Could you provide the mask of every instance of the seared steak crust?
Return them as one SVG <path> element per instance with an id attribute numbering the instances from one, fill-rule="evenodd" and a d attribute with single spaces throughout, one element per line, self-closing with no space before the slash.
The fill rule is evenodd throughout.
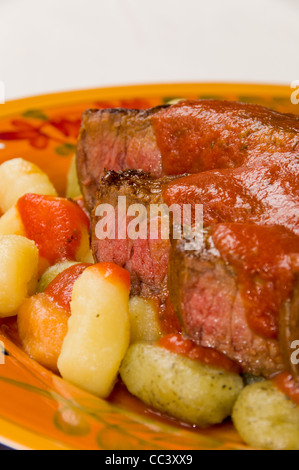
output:
<path id="1" fill-rule="evenodd" d="M 162 176 L 162 168 L 161 155 L 157 145 L 150 117 L 164 108 L 158 107 L 151 110 L 108 109 L 100 110 L 87 110 L 83 116 L 77 151 L 77 169 L 81 188 L 87 208 L 91 211 L 95 205 L 99 181 L 104 174 L 105 169 L 117 171 L 128 169 L 141 169 L 158 177 Z"/>

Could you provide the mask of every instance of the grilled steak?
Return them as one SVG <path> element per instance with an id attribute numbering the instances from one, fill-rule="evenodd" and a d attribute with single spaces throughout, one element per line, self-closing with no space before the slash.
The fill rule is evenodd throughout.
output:
<path id="1" fill-rule="evenodd" d="M 197 252 L 189 252 L 184 250 L 184 241 L 174 242 L 171 250 L 169 266 L 169 288 L 172 302 L 182 321 L 187 335 L 200 345 L 214 348 L 241 364 L 244 371 L 252 374 L 269 376 L 285 368 L 279 341 L 279 314 L 283 311 L 285 302 L 292 298 L 299 270 L 299 238 L 280 226 L 261 226 L 242 224 L 218 224 L 207 231 L 203 248 Z"/>
<path id="2" fill-rule="evenodd" d="M 299 121 L 298 117 L 281 114 L 259 106 L 225 101 L 205 100 L 201 101 L 185 101 L 169 107 L 160 107 L 144 111 L 119 109 L 89 110 L 84 114 L 79 138 L 77 154 L 77 169 L 82 190 L 87 206 L 91 211 L 96 201 L 96 193 L 99 180 L 104 175 L 104 169 L 110 170 L 141 169 L 158 177 L 165 175 L 195 174 L 201 172 L 218 169 L 232 169 L 259 158 L 265 152 L 272 153 L 299 152 Z"/>
<path id="3" fill-rule="evenodd" d="M 132 294 L 158 297 L 165 304 L 169 289 L 173 304 L 182 321 L 186 334 L 200 345 L 214 348 L 241 364 L 244 371 L 268 376 L 284 369 L 286 335 L 285 330 L 298 319 L 293 317 L 298 304 L 299 232 L 299 121 L 297 117 L 279 114 L 258 106 L 215 101 L 182 102 L 170 107 L 163 107 L 147 111 L 125 110 L 105 110 L 89 111 L 84 115 L 77 155 L 78 173 L 85 201 L 92 214 L 92 246 L 96 261 L 112 261 L 127 269 L 132 276 Z M 164 204 L 168 205 L 203 204 L 206 235 L 204 247 L 199 252 L 186 252 L 184 241 L 172 242 L 161 237 L 153 239 L 150 232 L 151 204 Z M 125 209 L 140 203 L 146 208 L 143 216 L 146 220 L 141 238 L 128 237 L 127 232 L 136 214 L 132 214 L 124 220 L 119 214 L 119 197 L 126 196 Z M 103 213 L 96 212 L 104 204 L 110 205 L 104 218 L 115 236 L 106 238 L 97 235 L 103 232 Z M 281 322 L 281 312 L 291 312 L 289 322 Z M 111 171 L 104 176 L 105 168 L 119 172 Z M 141 217 L 137 228 L 144 224 Z M 136 171 L 122 171 L 130 168 Z"/>

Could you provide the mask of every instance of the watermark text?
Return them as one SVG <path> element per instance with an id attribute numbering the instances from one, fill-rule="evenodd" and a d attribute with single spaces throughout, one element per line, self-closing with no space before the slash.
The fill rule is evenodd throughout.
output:
<path id="1" fill-rule="evenodd" d="M 294 351 L 291 356 L 291 361 L 293 365 L 298 365 L 299 363 L 299 340 L 296 340 L 291 343 L 291 349 L 294 349 Z"/>
<path id="2" fill-rule="evenodd" d="M 291 83 L 291 88 L 294 89 L 296 89 L 292 92 L 291 96 L 291 100 L 292 104 L 297 105 L 299 104 L 299 80 L 296 80 Z"/>
<path id="3" fill-rule="evenodd" d="M 3 342 L 1 340 L 0 343 L 0 365 L 4 365 L 5 363 L 5 347 Z"/>
<path id="4" fill-rule="evenodd" d="M 118 203 L 116 207 L 110 204 L 99 204 L 96 209 L 95 214 L 98 219 L 95 229 L 95 233 L 98 240 L 123 240 L 127 239 L 134 240 L 167 240 L 171 238 L 175 240 L 185 239 L 185 250 L 200 250 L 203 245 L 203 206 L 199 204 L 192 205 L 188 204 L 181 205 L 175 204 L 169 206 L 166 204 L 151 204 L 147 207 L 142 204 L 135 204 L 127 205 L 127 198 L 124 196 L 118 196 Z"/>

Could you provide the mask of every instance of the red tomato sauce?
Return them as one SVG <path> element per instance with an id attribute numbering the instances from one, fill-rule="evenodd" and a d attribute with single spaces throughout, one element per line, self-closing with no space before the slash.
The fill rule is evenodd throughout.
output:
<path id="1" fill-rule="evenodd" d="M 215 169 L 236 168 L 249 159 L 259 159 L 261 154 L 268 152 L 293 151 L 298 138 L 299 123 L 295 116 L 277 114 L 273 111 L 254 105 L 244 104 L 219 100 L 210 100 L 190 101 L 186 100 L 154 114 L 151 118 L 158 146 L 162 156 L 164 173 L 170 175 L 177 175 L 187 173 L 195 174 Z"/>
<path id="2" fill-rule="evenodd" d="M 236 373 L 240 373 L 240 367 L 236 363 L 232 361 L 222 354 L 213 349 L 205 348 L 197 345 L 192 341 L 183 337 L 180 333 L 176 334 L 170 334 L 165 336 L 158 341 L 158 346 L 162 347 L 172 352 L 186 357 L 190 359 L 198 361 L 203 364 L 216 367 L 227 370 L 227 371 Z"/>
<path id="3" fill-rule="evenodd" d="M 64 309 L 70 314 L 71 312 L 70 302 L 71 302 L 73 288 L 76 281 L 85 270 L 86 269 L 93 265 L 85 263 L 77 264 L 72 266 L 61 273 L 51 282 L 45 290 L 45 294 L 51 297 L 58 305 Z"/>
<path id="4" fill-rule="evenodd" d="M 295 283 L 295 276 L 292 267 L 292 253 L 299 253 L 299 238 L 280 226 L 260 226 L 237 224 L 220 224 L 213 229 L 212 234 L 213 241 L 223 260 L 229 263 L 235 270 L 237 274 L 242 296 L 246 309 L 248 324 L 254 332 L 265 338 L 278 339 L 279 312 L 284 302 L 291 297 Z"/>
<path id="5" fill-rule="evenodd" d="M 35 242 L 40 251 L 40 255 L 46 259 L 52 264 L 62 260 L 75 260 L 82 238 L 82 230 L 89 229 L 89 222 L 88 218 L 84 212 L 75 202 L 62 198 L 31 194 L 27 194 L 18 200 L 17 206 L 24 225 L 27 237 Z"/>
<path id="6" fill-rule="evenodd" d="M 284 372 L 273 377 L 272 379 L 272 383 L 283 393 L 297 405 L 299 406 L 299 384 L 295 382 L 292 376 L 292 375 L 287 372 Z"/>
<path id="7" fill-rule="evenodd" d="M 149 298 L 155 306 L 157 313 L 157 319 L 161 332 L 165 335 L 177 333 L 182 333 L 182 326 L 180 321 L 176 313 L 169 297 L 167 297 L 166 301 L 162 303 L 160 297 L 152 295 Z"/>
<path id="8" fill-rule="evenodd" d="M 120 284 L 124 287 L 130 292 L 131 284 L 130 275 L 128 271 L 113 263 L 107 262 L 104 262 L 93 265 L 91 269 L 98 273 L 102 276 L 107 280 L 114 284 Z"/>
<path id="9" fill-rule="evenodd" d="M 243 162 L 246 153 L 241 150 L 243 142 L 241 138 L 236 138 L 236 142 L 233 143 L 231 138 L 229 147 L 226 136 L 228 134 L 230 127 L 229 115 L 226 103 L 218 102 L 212 104 L 218 109 L 212 110 L 210 102 L 199 102 L 198 104 L 195 102 L 184 101 L 169 108 L 160 113 L 153 115 L 152 120 L 158 146 L 163 157 L 163 168 L 165 173 L 171 175 L 177 175 L 187 173 L 197 173 L 215 168 L 224 168 L 238 166 Z M 226 109 L 225 122 L 221 117 L 222 109 Z M 216 121 L 220 114 L 220 125 Z M 192 107 L 192 113 L 190 110 L 189 103 Z"/>

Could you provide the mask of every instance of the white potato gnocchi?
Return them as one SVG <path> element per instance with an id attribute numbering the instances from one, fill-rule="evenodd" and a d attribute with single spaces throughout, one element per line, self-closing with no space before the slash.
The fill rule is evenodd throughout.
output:
<path id="1" fill-rule="evenodd" d="M 4 214 L 0 219 L 0 235 L 20 235 L 25 237 L 26 233 L 24 225 L 19 212 L 15 204 L 9 209 Z"/>
<path id="2" fill-rule="evenodd" d="M 18 309 L 28 295 L 32 295 L 35 291 L 37 283 L 38 261 L 39 256 L 37 248 L 33 242 L 21 236 L 0 236 L 0 264 L 1 268 L 0 273 L 0 317 L 4 318 L 15 315 Z"/>
<path id="3" fill-rule="evenodd" d="M 233 410 L 232 418 L 236 428 L 244 441 L 249 445 L 255 448 L 259 448 L 269 450 L 299 450 L 299 408 L 273 385 L 270 381 L 263 381 L 245 387 L 239 396 Z"/>
<path id="4" fill-rule="evenodd" d="M 82 237 L 80 246 L 76 254 L 76 259 L 78 262 L 85 263 L 89 263 L 94 264 L 94 260 L 93 256 L 92 251 L 90 248 L 90 236 L 88 230 L 83 230 L 81 234 Z"/>
<path id="5" fill-rule="evenodd" d="M 120 373 L 122 379 L 129 391 L 150 406 L 162 412 L 184 421 L 203 427 L 222 422 L 230 413 L 237 398 L 243 387 L 243 381 L 239 375 L 208 366 L 169 351 L 159 346 L 143 343 L 136 343 L 130 347 L 121 366 Z"/>
<path id="6" fill-rule="evenodd" d="M 27 193 L 31 193 L 55 196 L 57 195 L 56 190 L 46 174 L 39 169 L 36 165 L 20 158 L 4 162 L 0 167 L 0 179 L 1 183 L 0 188 L 0 210 L 4 213 L 17 203 L 18 199 Z"/>
<path id="7" fill-rule="evenodd" d="M 120 283 L 114 283 L 98 270 L 99 264 L 86 269 L 74 285 L 71 306 L 71 316 L 68 323 L 68 332 L 64 341 L 61 353 L 58 360 L 58 368 L 63 378 L 96 395 L 103 398 L 107 397 L 111 392 L 116 380 L 121 362 L 128 348 L 130 339 L 129 308 L 129 284 L 124 286 Z"/>
<path id="8" fill-rule="evenodd" d="M 157 310 L 154 304 L 150 300 L 144 299 L 140 297 L 135 296 L 130 299 L 129 306 L 130 319 L 131 331 L 131 343 L 146 341 L 150 342 L 154 342 L 158 340 L 162 335 L 157 315 Z"/>

